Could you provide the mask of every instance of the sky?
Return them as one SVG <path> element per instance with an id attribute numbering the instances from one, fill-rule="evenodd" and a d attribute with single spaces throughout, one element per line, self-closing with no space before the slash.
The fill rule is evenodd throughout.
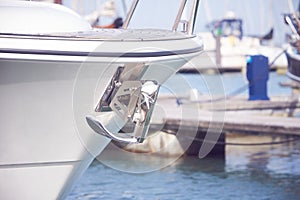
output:
<path id="1" fill-rule="evenodd" d="M 285 39 L 285 34 L 290 32 L 289 28 L 284 24 L 282 14 L 291 12 L 288 3 L 289 0 L 202 0 L 199 8 L 195 30 L 196 34 L 198 32 L 208 31 L 206 25 L 213 20 L 222 19 L 228 11 L 233 11 L 237 17 L 243 19 L 243 28 L 245 35 L 263 35 L 269 32 L 273 26 L 275 30 L 274 35 L 275 44 L 281 45 Z M 181 0 L 140 0 L 138 7 L 129 27 L 132 28 L 162 28 L 171 29 L 175 19 L 176 14 L 180 4 Z M 95 9 L 101 7 L 106 0 L 63 0 L 63 3 L 83 15 L 91 12 Z M 125 2 L 128 10 L 133 0 L 115 0 L 117 10 L 116 15 L 125 18 L 124 9 L 122 2 Z M 99 20 L 104 24 L 111 23 L 113 19 L 105 17 Z M 295 8 L 297 8 L 300 0 L 291 0 Z"/>

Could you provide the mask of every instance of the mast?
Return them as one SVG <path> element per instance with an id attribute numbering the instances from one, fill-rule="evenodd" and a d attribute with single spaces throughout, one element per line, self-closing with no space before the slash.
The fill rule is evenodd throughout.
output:
<path id="1" fill-rule="evenodd" d="M 127 14 L 127 6 L 125 0 L 122 0 L 122 4 L 123 10 L 125 17 Z"/>
<path id="2" fill-rule="evenodd" d="M 196 19 L 197 14 L 199 5 L 201 0 L 194 0 L 192 10 L 190 19 L 189 23 L 189 27 L 187 28 L 189 28 L 188 33 L 189 35 L 193 34 L 195 25 Z"/>

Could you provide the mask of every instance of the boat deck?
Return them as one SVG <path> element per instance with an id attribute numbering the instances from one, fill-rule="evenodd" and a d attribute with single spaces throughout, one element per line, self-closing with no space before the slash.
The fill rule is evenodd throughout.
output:
<path id="1" fill-rule="evenodd" d="M 51 38 L 56 39 L 81 40 L 89 40 L 110 41 L 159 41 L 172 40 L 176 40 L 192 38 L 196 36 L 184 34 L 180 32 L 175 32 L 166 30 L 152 29 L 137 29 L 133 30 L 129 29 L 94 29 L 89 31 L 73 32 L 60 33 L 40 34 L 20 34 L 0 33 L 0 37 L 11 38 L 28 38 L 51 39 Z"/>

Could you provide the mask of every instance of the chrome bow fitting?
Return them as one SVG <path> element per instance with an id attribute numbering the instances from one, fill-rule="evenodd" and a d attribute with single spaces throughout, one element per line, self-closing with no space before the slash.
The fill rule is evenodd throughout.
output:
<path id="1" fill-rule="evenodd" d="M 159 89 L 159 86 L 157 82 L 153 80 L 140 80 L 148 66 L 143 64 L 139 64 L 135 66 L 127 66 L 118 68 L 103 95 L 95 110 L 99 114 L 107 112 L 114 112 L 124 123 L 126 128 L 130 127 L 130 132 L 122 132 L 114 133 L 110 132 L 100 120 L 93 116 L 87 116 L 86 119 L 90 127 L 96 132 L 118 142 L 129 143 L 142 143 L 146 137 L 149 129 L 149 125 L 151 117 L 157 97 Z"/>

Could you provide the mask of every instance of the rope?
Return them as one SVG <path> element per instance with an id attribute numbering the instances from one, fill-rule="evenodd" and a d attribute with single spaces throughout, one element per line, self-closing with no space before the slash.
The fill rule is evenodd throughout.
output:
<path id="1" fill-rule="evenodd" d="M 283 49 L 283 51 L 278 54 L 269 65 L 270 67 L 273 66 L 276 61 L 280 56 L 286 52 L 288 48 L 287 47 Z"/>

